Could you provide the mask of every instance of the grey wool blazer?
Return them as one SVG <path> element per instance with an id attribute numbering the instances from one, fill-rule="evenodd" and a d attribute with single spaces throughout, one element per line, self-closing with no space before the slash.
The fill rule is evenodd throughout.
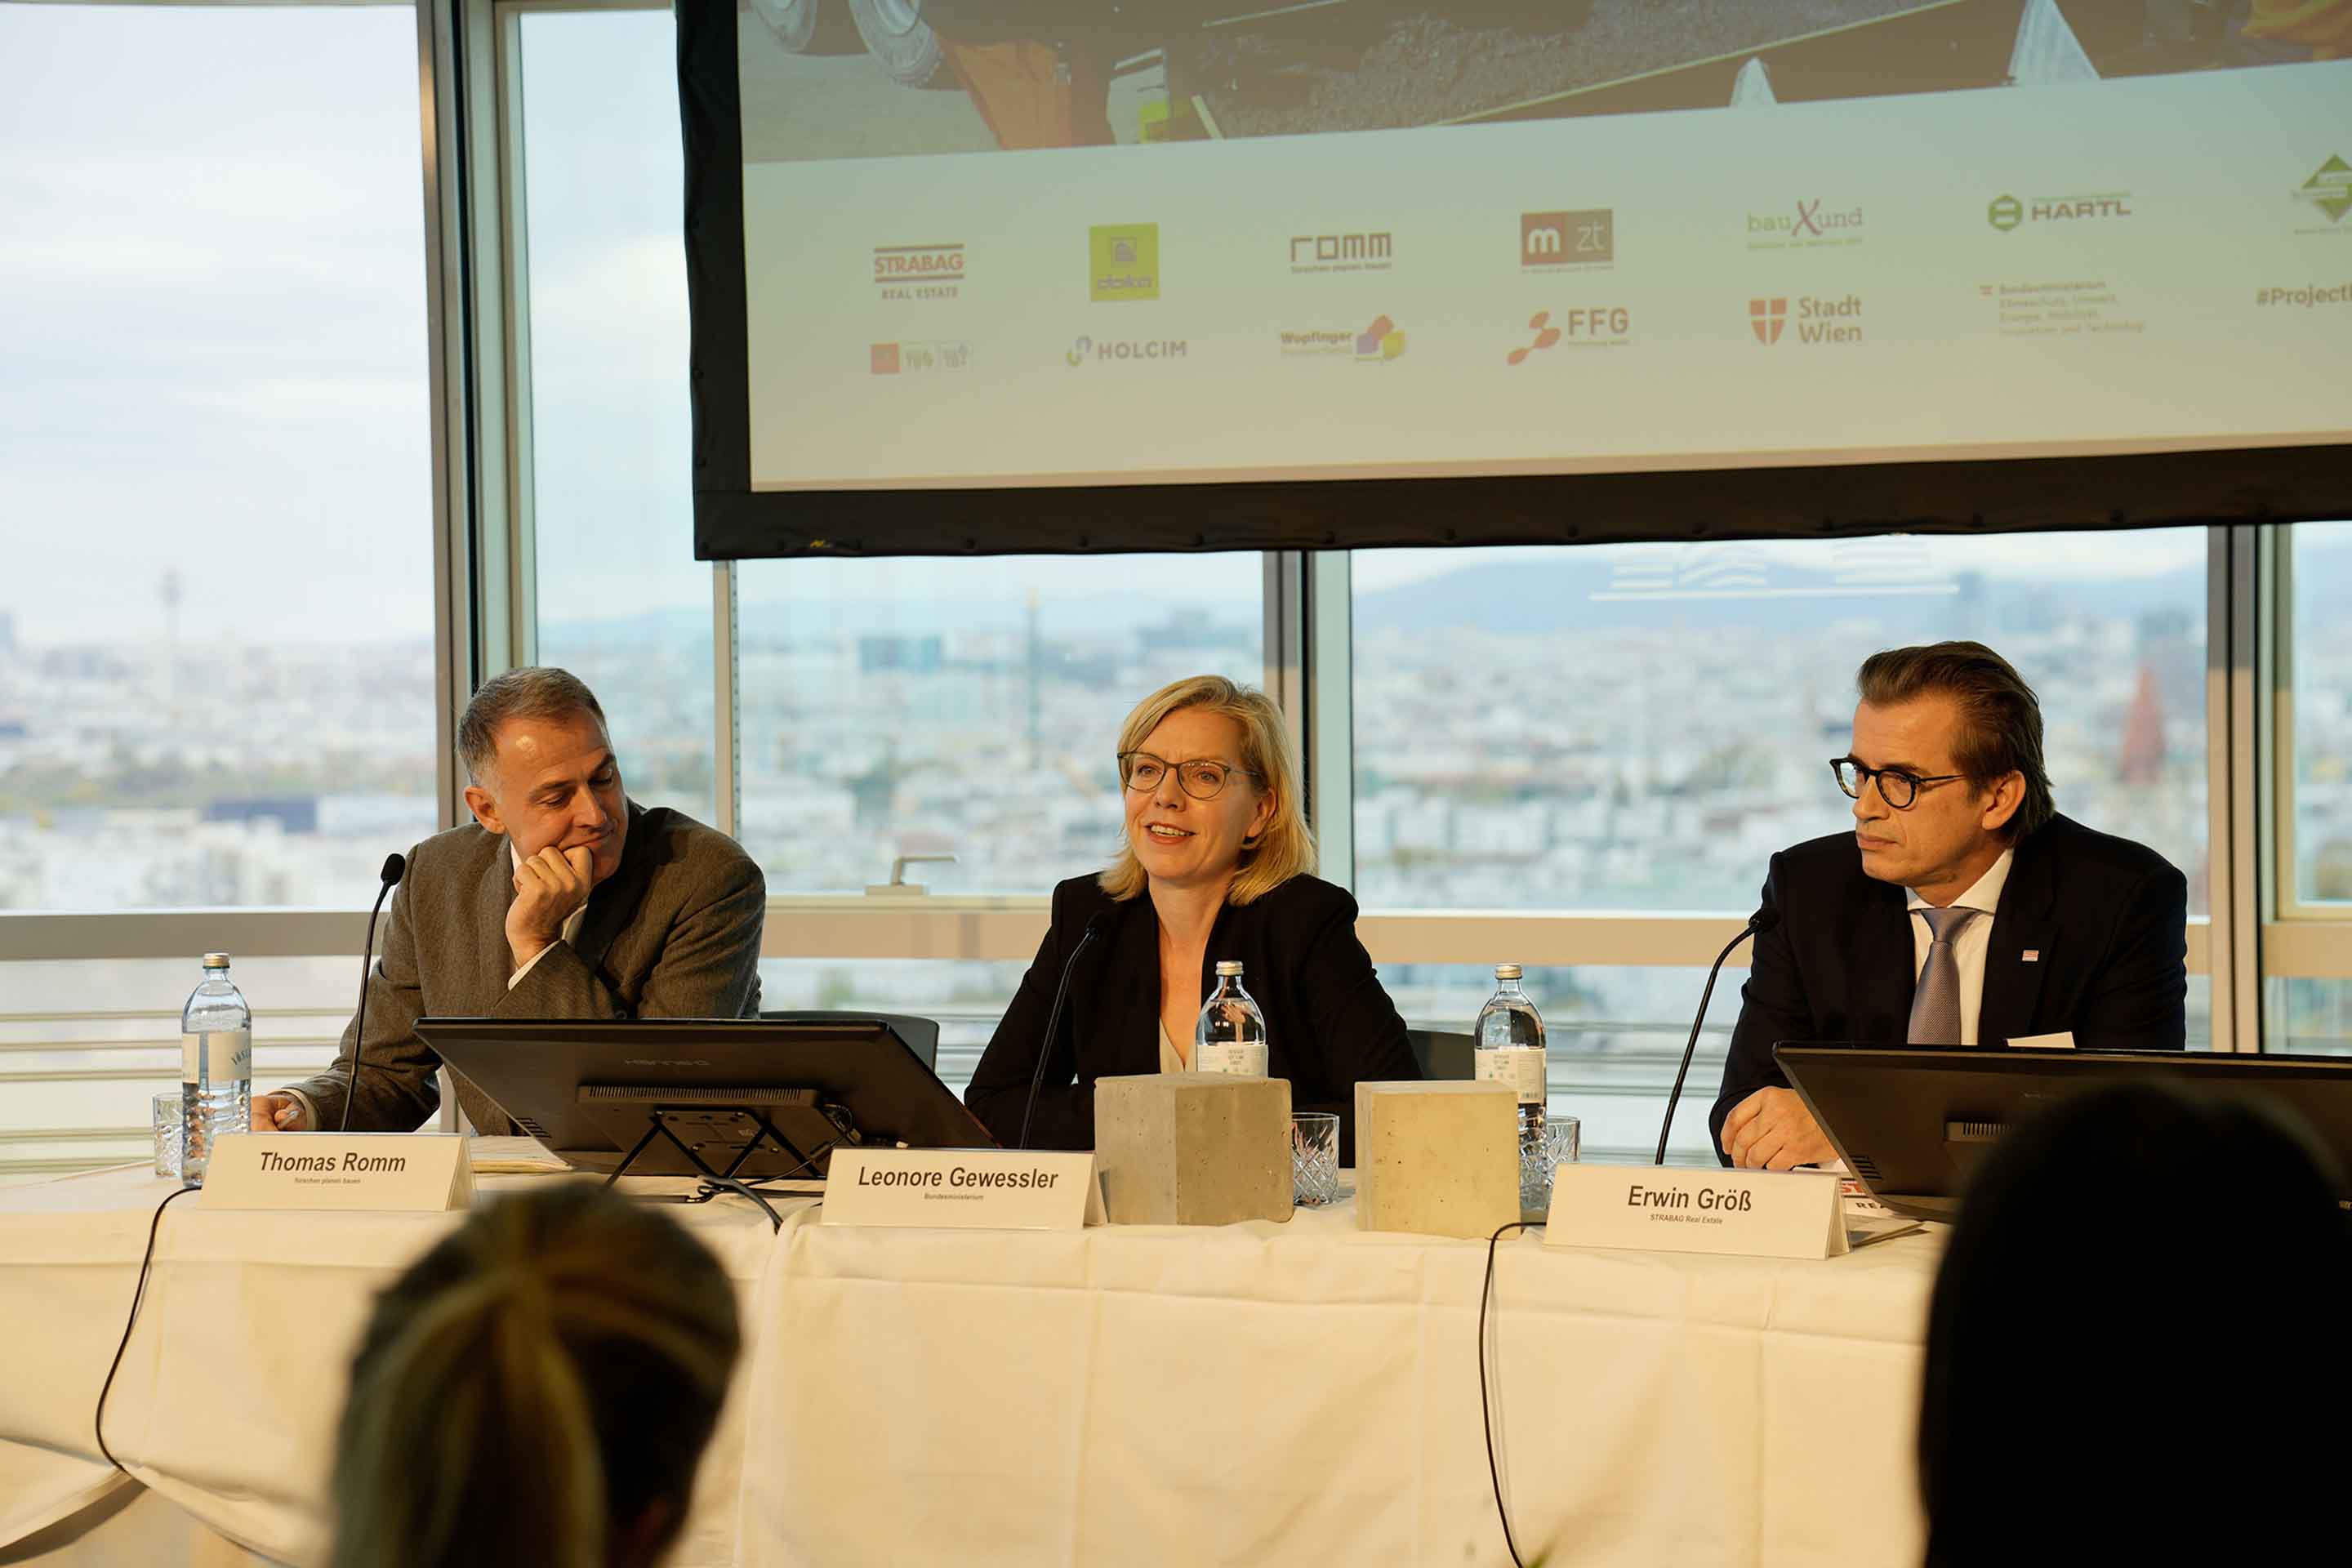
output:
<path id="1" fill-rule="evenodd" d="M 621 865 L 592 891 L 573 940 L 553 943 L 514 987 L 504 922 L 514 895 L 507 839 L 470 824 L 434 836 L 410 852 L 407 873 L 393 897 L 368 984 L 365 1050 L 349 1121 L 353 1130 L 408 1131 L 438 1111 L 440 1058 L 414 1032 L 418 1017 L 456 1016 L 530 1020 L 613 1020 L 646 1017 L 730 1018 L 756 1016 L 765 892 L 761 869 L 732 839 L 671 809 L 631 805 Z M 289 1086 L 309 1097 L 324 1129 L 341 1122 L 355 1042 L 356 1018 L 344 1030 L 338 1057 L 328 1071 Z M 478 1088 L 452 1069 L 459 1104 L 478 1132 L 509 1134 L 513 1124 Z"/>

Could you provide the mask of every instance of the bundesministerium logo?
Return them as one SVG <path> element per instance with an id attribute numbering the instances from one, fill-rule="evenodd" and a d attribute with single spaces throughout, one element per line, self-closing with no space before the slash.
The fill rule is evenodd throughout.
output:
<path id="1" fill-rule="evenodd" d="M 1160 299 L 1160 241 L 1157 224 L 1093 226 L 1089 231 L 1089 299 L 1097 303 Z"/>
<path id="2" fill-rule="evenodd" d="M 1387 271 L 1392 267 L 1392 237 L 1390 231 L 1290 236 L 1288 248 L 1290 269 L 1294 274 Z"/>
<path id="3" fill-rule="evenodd" d="M 2310 204 L 2326 216 L 2331 224 L 2339 223 L 2352 207 L 2352 166 L 2340 156 L 2331 155 L 2295 193 L 2296 199 Z"/>
<path id="4" fill-rule="evenodd" d="M 1862 298 L 1856 294 L 1851 294 L 1836 300 L 1808 296 L 1797 298 L 1795 314 L 1800 342 L 1812 346 L 1855 344 L 1864 341 Z M 1750 298 L 1747 306 L 1752 332 L 1759 343 L 1769 346 L 1779 343 L 1790 313 L 1789 297 Z"/>
<path id="5" fill-rule="evenodd" d="M 2028 223 L 2037 224 L 2063 220 L 2128 218 L 2134 215 L 2128 204 L 2131 192 L 2120 191 L 2059 196 L 2036 196 L 2025 202 L 2005 192 L 1988 205 L 1987 218 L 1991 227 L 2007 234 Z"/>
<path id="6" fill-rule="evenodd" d="M 963 244 L 877 246 L 872 250 L 873 281 L 879 290 L 878 299 L 887 301 L 957 299 L 961 283 L 968 275 Z"/>
<path id="7" fill-rule="evenodd" d="M 1613 264 L 1613 208 L 1522 213 L 1519 255 L 1521 268 L 1545 269 L 1610 267 Z"/>

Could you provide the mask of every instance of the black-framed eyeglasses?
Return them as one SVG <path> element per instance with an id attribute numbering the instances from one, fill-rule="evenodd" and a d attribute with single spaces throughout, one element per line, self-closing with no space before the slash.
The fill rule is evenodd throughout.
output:
<path id="1" fill-rule="evenodd" d="M 1864 783 L 1874 781 L 1881 797 L 1891 809 L 1906 810 L 1912 806 L 1921 790 L 1964 778 L 1968 775 L 1922 776 L 1900 770 L 1871 768 L 1850 756 L 1831 760 L 1830 765 L 1841 789 L 1850 797 L 1859 799 Z"/>
<path id="2" fill-rule="evenodd" d="M 1210 800 L 1221 794 L 1232 774 L 1239 773 L 1255 778 L 1261 776 L 1254 771 L 1207 759 L 1197 759 L 1173 764 L 1151 753 L 1137 751 L 1118 755 L 1122 782 L 1128 789 L 1145 791 L 1156 789 L 1173 767 L 1181 792 L 1196 799 Z"/>

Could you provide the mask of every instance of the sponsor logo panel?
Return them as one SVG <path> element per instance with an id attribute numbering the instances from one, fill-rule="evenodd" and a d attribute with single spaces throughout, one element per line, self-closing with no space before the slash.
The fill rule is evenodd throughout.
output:
<path id="1" fill-rule="evenodd" d="M 1751 332 L 1759 342 L 1768 347 L 1780 344 L 1787 327 L 1793 323 L 1795 330 L 1789 337 L 1793 344 L 1810 347 L 1853 346 L 1864 341 L 1863 298 L 1856 293 L 1835 298 L 1805 295 L 1751 298 L 1747 304 Z"/>
<path id="2" fill-rule="evenodd" d="M 1560 347 L 1585 349 L 1628 347 L 1633 340 L 1630 308 L 1622 305 L 1580 306 L 1562 311 L 1539 310 L 1528 319 L 1525 343 L 1507 353 L 1507 364 L 1516 366 L 1526 363 L 1531 356 Z"/>
<path id="3" fill-rule="evenodd" d="M 1160 234 L 1157 224 L 1093 226 L 1089 230 L 1089 299 L 1096 303 L 1156 300 L 1160 297 L 1161 275 Z"/>
<path id="4" fill-rule="evenodd" d="M 1091 363 L 1139 362 L 1167 362 L 1187 358 L 1189 342 L 1185 340 L 1116 340 L 1080 335 L 1064 353 L 1065 363 L 1075 369 Z"/>
<path id="5" fill-rule="evenodd" d="M 1360 363 L 1387 363 L 1403 355 L 1407 336 L 1390 316 L 1381 313 L 1361 331 L 1323 328 L 1284 330 L 1279 333 L 1280 353 L 1286 357 L 1347 357 Z"/>
<path id="6" fill-rule="evenodd" d="M 877 342 L 870 345 L 870 373 L 878 375 L 917 374 L 959 372 L 971 368 L 971 350 L 969 342 L 948 340 Z"/>
<path id="7" fill-rule="evenodd" d="M 872 279 L 880 300 L 892 302 L 952 300 L 960 297 L 961 284 L 969 275 L 965 246 L 961 243 L 878 246 L 872 249 Z"/>
<path id="8" fill-rule="evenodd" d="M 2103 191 L 2055 195 L 2032 195 L 2022 198 L 2005 192 L 1989 203 L 1986 211 L 1987 222 L 1997 231 L 2007 234 L 2021 228 L 2121 220 L 2134 217 L 2130 191 Z"/>
<path id="9" fill-rule="evenodd" d="M 1865 212 L 1861 205 L 1833 208 L 1825 197 L 1797 198 L 1789 207 L 1777 211 L 1748 211 L 1746 216 L 1746 246 L 1748 250 L 1787 250 L 1856 247 L 1864 243 Z"/>
<path id="10" fill-rule="evenodd" d="M 1613 208 L 1522 212 L 1520 219 L 1519 263 L 1522 268 L 1542 270 L 1601 270 L 1614 267 Z"/>
<path id="11" fill-rule="evenodd" d="M 1392 234 L 1386 230 L 1289 236 L 1287 252 L 1289 270 L 1295 275 L 1320 275 L 1389 271 L 1394 267 L 1394 245 Z"/>

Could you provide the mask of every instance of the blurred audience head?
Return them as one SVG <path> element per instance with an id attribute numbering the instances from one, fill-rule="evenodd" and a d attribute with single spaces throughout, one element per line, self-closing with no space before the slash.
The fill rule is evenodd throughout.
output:
<path id="1" fill-rule="evenodd" d="M 1199 676 L 1171 683 L 1141 700 L 1124 721 L 1118 739 L 1117 758 L 1123 792 L 1124 840 L 1099 884 L 1116 900 L 1132 899 L 1156 881 L 1173 886 L 1227 884 L 1227 901 L 1245 905 L 1316 866 L 1315 843 L 1304 816 L 1298 768 L 1282 712 L 1267 696 L 1220 676 Z"/>
<path id="2" fill-rule="evenodd" d="M 2260 1539 L 2295 1540 L 2297 1519 L 2316 1528 L 2332 1514 L 2336 1449 L 2318 1434 L 2337 1429 L 2352 1386 L 2339 1320 L 2352 1272 L 2339 1172 L 2299 1125 L 2261 1103 L 2201 1101 L 2150 1082 L 2083 1094 L 2005 1137 L 1969 1184 L 1932 1295 L 1918 1443 L 1931 1568 L 2030 1561 L 2179 1562 Z"/>
<path id="3" fill-rule="evenodd" d="M 356 1354 L 335 1453 L 333 1568 L 486 1568 L 527 1563 L 552 1568 L 646 1568 L 661 1558 L 685 1521 L 696 1468 L 717 1419 L 740 1343 L 733 1289 L 710 1253 L 667 1217 L 588 1184 L 568 1182 L 494 1201 L 431 1250 L 380 1295 Z"/>

